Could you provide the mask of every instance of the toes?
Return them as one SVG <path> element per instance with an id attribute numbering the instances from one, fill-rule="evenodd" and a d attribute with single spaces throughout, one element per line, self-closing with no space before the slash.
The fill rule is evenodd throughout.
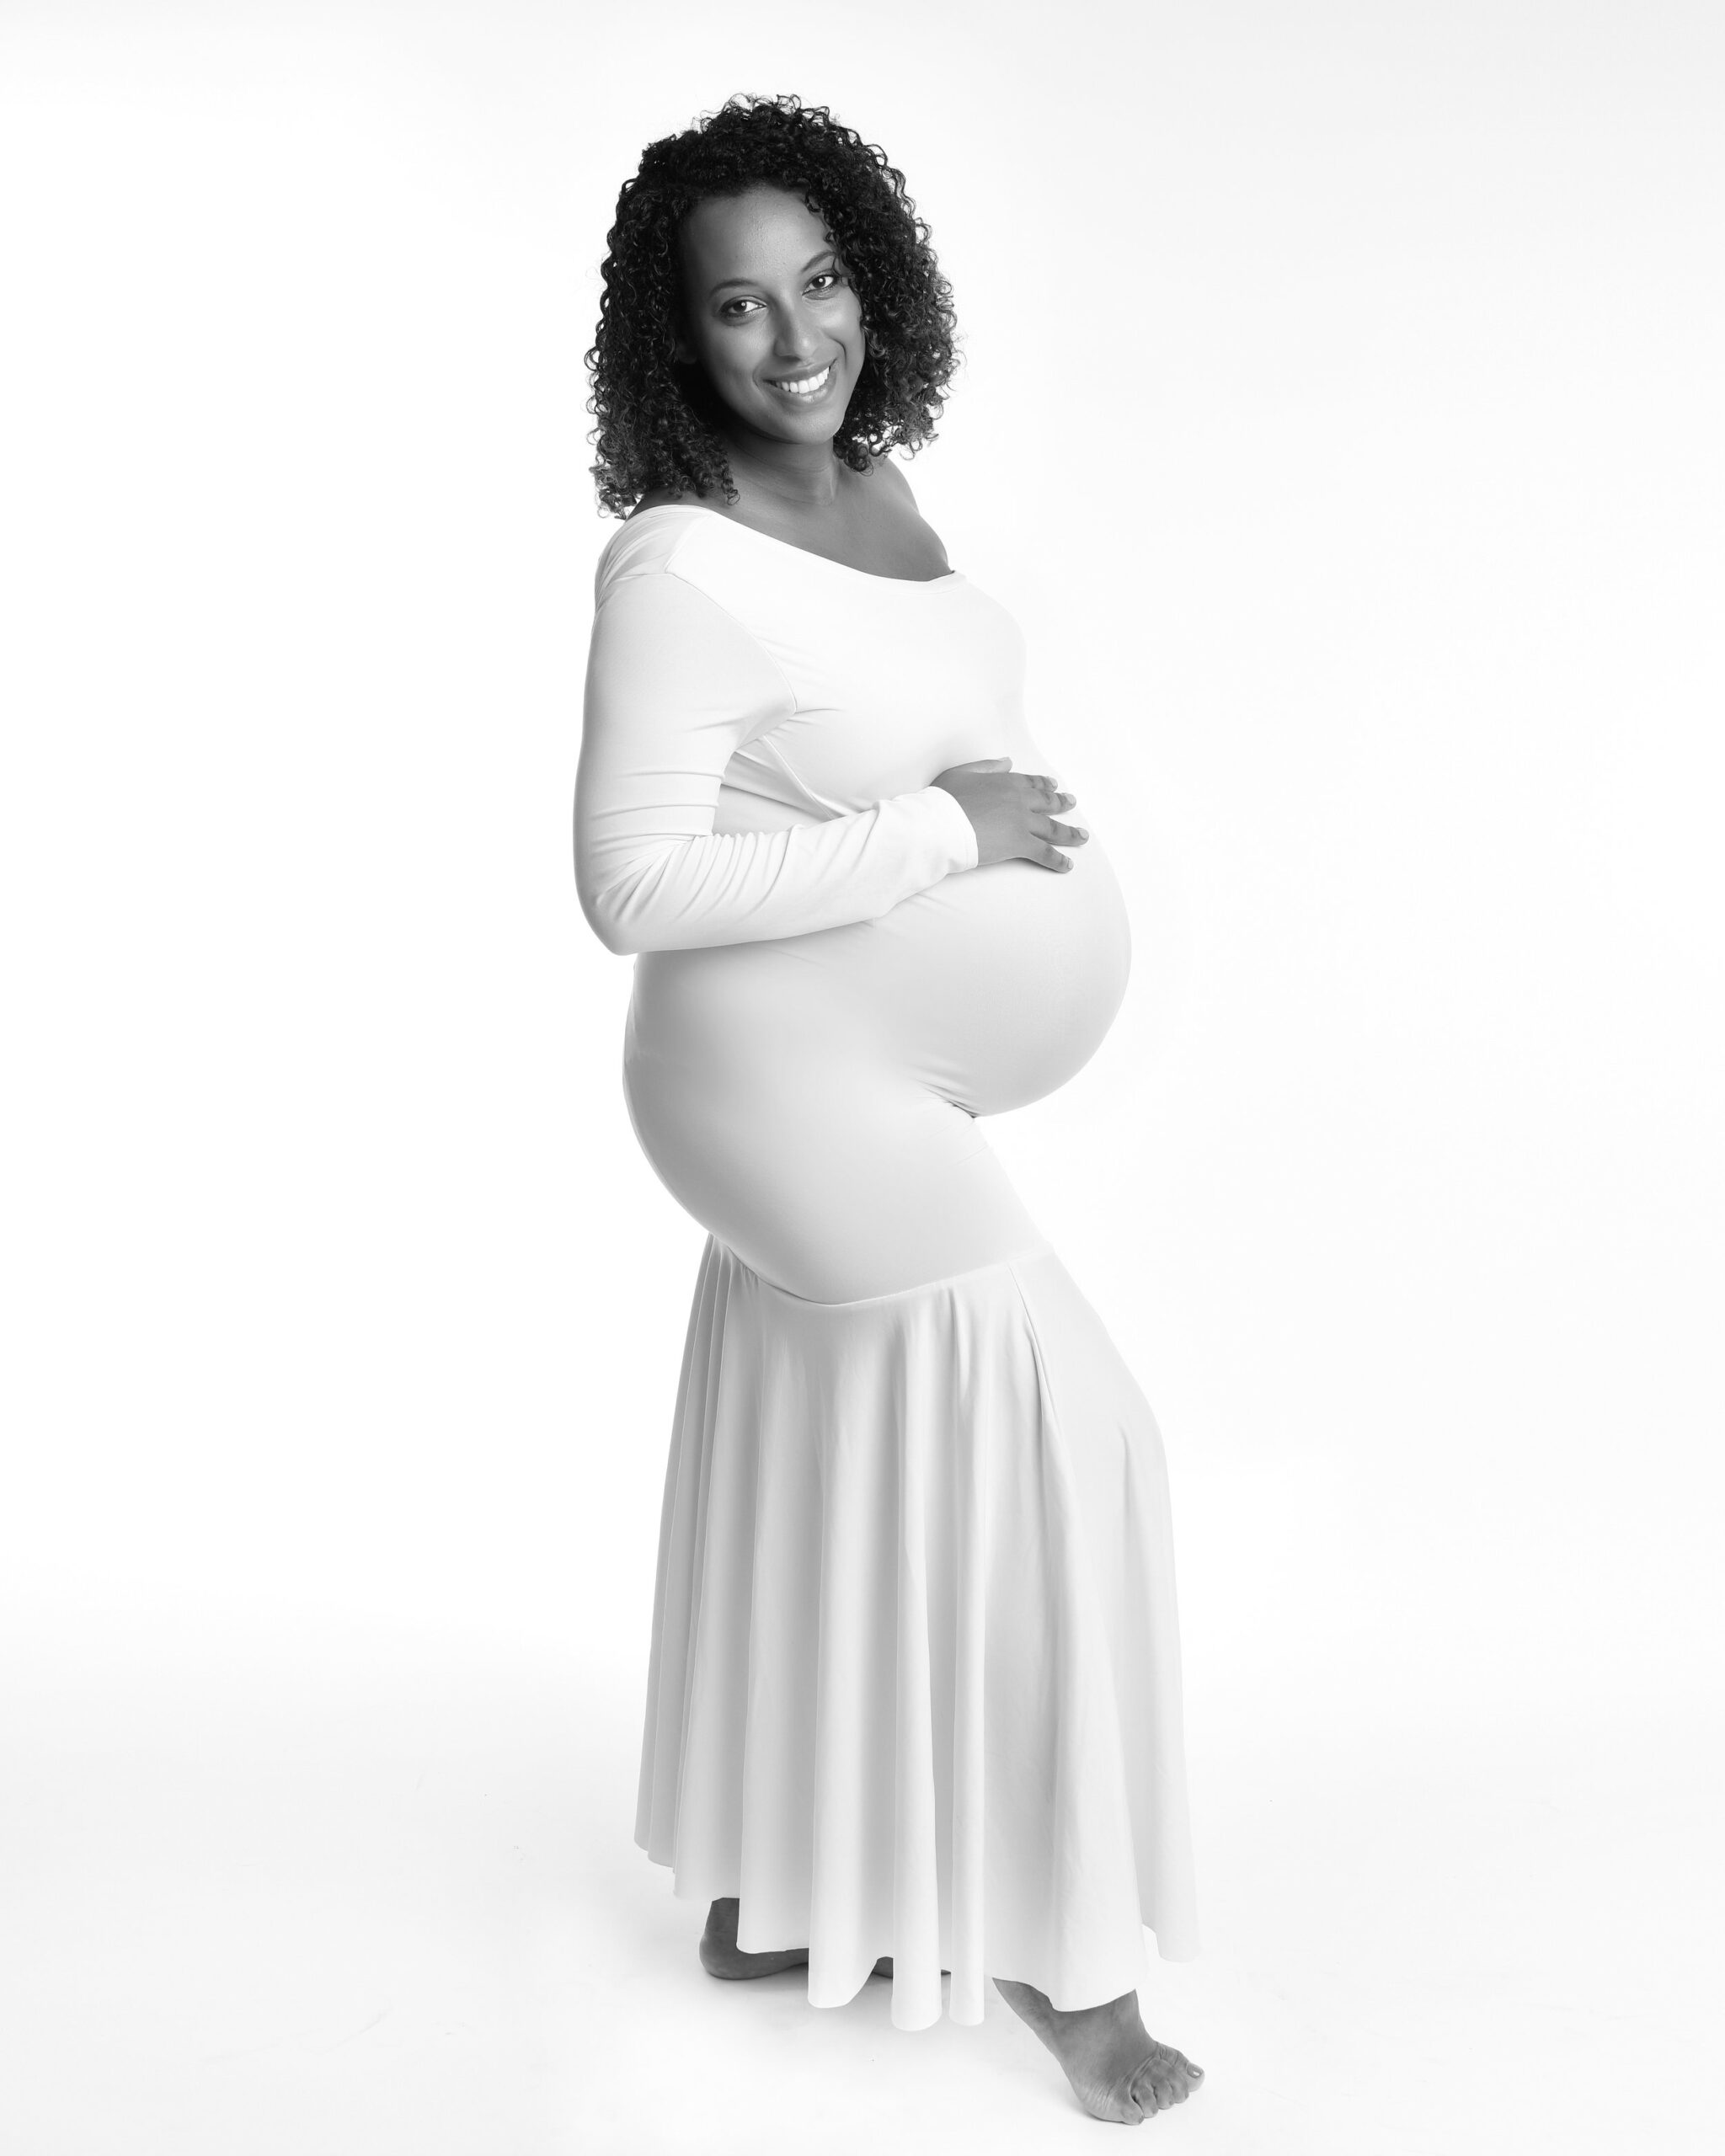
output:
<path id="1" fill-rule="evenodd" d="M 1166 2107 L 1168 2100 L 1155 2078 L 1153 2068 L 1147 2064 L 1135 2077 L 1129 2091 L 1130 2098 L 1136 2102 L 1141 2116 L 1148 2116 Z"/>
<path id="2" fill-rule="evenodd" d="M 1203 2079 L 1203 2070 L 1191 2064 L 1183 2055 L 1167 2047 L 1144 2063 L 1129 2086 L 1129 2097 L 1138 2104 L 1143 2116 L 1185 2101 Z"/>

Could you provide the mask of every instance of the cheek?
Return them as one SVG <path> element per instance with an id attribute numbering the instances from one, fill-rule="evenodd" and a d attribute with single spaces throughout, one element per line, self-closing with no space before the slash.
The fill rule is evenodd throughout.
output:
<path id="1" fill-rule="evenodd" d="M 730 342 L 729 357 L 734 377 L 740 384 L 746 385 L 752 393 L 760 394 L 755 378 L 763 368 L 771 371 L 775 352 L 775 339 L 771 327 L 765 325 L 755 329 L 751 324 L 751 330 L 736 335 Z"/>
<path id="2" fill-rule="evenodd" d="M 711 377 L 716 380 L 730 380 L 748 375 L 758 363 L 760 339 L 742 326 L 718 328 L 705 325 L 695 339 L 702 365 Z"/>
<path id="3" fill-rule="evenodd" d="M 740 373 L 747 371 L 752 364 L 753 355 L 747 337 L 734 330 L 715 334 L 709 339 L 704 357 L 710 371 L 720 378 L 734 377 Z"/>

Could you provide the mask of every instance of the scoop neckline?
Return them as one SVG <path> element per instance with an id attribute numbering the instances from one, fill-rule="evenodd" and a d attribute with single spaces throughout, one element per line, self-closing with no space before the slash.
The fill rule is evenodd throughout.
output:
<path id="1" fill-rule="evenodd" d="M 670 511 L 692 514 L 745 532 L 770 544 L 873 583 L 905 585 L 917 589 L 964 581 L 963 573 L 951 569 L 932 579 L 895 578 L 863 570 L 784 540 L 696 504 L 666 502 L 634 511 L 623 525 L 624 531 L 641 517 Z"/>

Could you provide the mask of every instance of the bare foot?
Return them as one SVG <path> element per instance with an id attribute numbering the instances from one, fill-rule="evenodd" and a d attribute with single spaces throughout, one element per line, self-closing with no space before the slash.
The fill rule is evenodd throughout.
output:
<path id="1" fill-rule="evenodd" d="M 1203 2071 L 1172 2048 L 1150 2037 L 1143 2026 L 1135 1993 L 1130 1993 L 1104 2005 L 1068 2011 L 1055 2009 L 1044 1994 L 1027 1984 L 996 1978 L 996 1988 L 1059 2060 L 1078 2100 L 1094 2117 L 1132 2124 L 1184 2100 L 1203 2079 Z"/>
<path id="2" fill-rule="evenodd" d="M 713 1901 L 699 1949 L 702 1964 L 710 1976 L 728 1980 L 766 1976 L 808 1963 L 809 1956 L 806 1946 L 753 1953 L 743 1951 L 736 1945 L 740 1900 L 734 1897 Z M 875 1964 L 873 1973 L 891 1975 L 891 1957 L 884 1957 Z"/>

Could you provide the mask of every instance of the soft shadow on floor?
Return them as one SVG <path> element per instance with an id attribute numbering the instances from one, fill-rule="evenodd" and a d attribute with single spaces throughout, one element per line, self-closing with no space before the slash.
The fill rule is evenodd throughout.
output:
<path id="1" fill-rule="evenodd" d="M 111 1657 L 44 1642 L 7 1672 L 0 1834 L 8 1876 L 3 2015 L 14 2062 L 0 2091 L 0 2141 L 42 2156 L 552 2156 L 804 2147 L 826 2151 L 1096 2148 L 1105 2129 L 1078 2112 L 1052 2063 L 996 1998 L 982 2028 L 895 2031 L 884 1982 L 840 2010 L 810 2009 L 800 1972 L 742 1985 L 713 1983 L 695 1958 L 702 1915 L 633 1844 L 638 1702 L 626 1689 L 590 1684 L 577 1664 L 470 1641 L 398 1639 L 373 1631 L 294 1654 L 278 1643 L 136 1634 Z M 1709 2143 L 1697 2084 L 1716 1997 L 1710 1918 L 1695 1882 L 1713 1875 L 1706 1732 L 1516 1728 L 1399 1733 L 1380 1721 L 1327 1730 L 1205 1729 L 1194 1764 L 1206 1952 L 1194 1964 L 1157 1964 L 1146 2021 L 1206 2066 L 1206 2089 L 1144 2132 L 1229 2156 L 1455 2156 L 1455 2151 L 1698 2151 Z"/>

